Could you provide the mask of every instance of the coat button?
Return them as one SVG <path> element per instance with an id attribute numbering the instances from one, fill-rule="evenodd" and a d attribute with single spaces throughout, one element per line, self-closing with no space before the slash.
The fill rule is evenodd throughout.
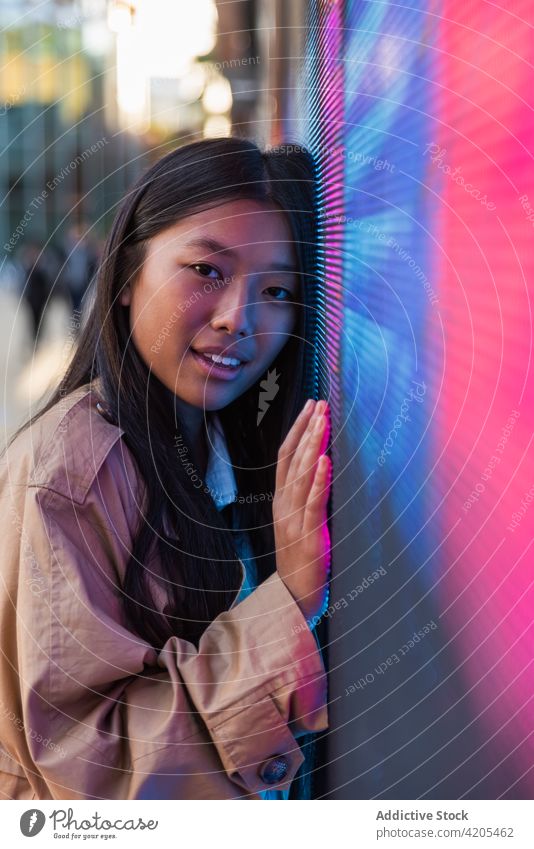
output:
<path id="1" fill-rule="evenodd" d="M 109 423 L 115 424 L 113 417 L 109 410 L 103 405 L 99 402 L 96 403 L 96 408 L 100 415 L 104 417 Z"/>
<path id="2" fill-rule="evenodd" d="M 265 762 L 262 766 L 259 773 L 262 780 L 267 784 L 274 784 L 279 782 L 284 779 L 288 771 L 289 766 L 285 756 L 276 756 Z"/>

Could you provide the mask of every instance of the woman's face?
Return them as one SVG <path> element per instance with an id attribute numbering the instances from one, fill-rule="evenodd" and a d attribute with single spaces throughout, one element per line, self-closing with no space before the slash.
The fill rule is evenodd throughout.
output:
<path id="1" fill-rule="evenodd" d="M 235 200 L 192 215 L 163 231 L 148 242 L 144 264 L 132 287 L 126 287 L 121 294 L 121 303 L 130 306 L 130 327 L 137 350 L 159 380 L 178 397 L 194 407 L 209 410 L 221 409 L 236 399 L 261 377 L 286 343 L 296 326 L 300 287 L 295 250 L 287 217 L 276 205 L 247 200 Z M 225 368 L 200 353 L 209 351 L 240 360 L 240 365 Z"/>

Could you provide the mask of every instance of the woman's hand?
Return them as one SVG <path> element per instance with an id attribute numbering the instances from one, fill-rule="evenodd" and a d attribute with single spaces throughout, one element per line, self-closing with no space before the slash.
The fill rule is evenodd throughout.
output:
<path id="1" fill-rule="evenodd" d="M 323 400 L 305 405 L 279 450 L 276 477 L 276 488 L 273 503 L 273 515 L 277 571 L 298 604 L 306 619 L 314 620 L 322 615 L 326 603 L 330 562 L 330 538 L 326 520 L 326 509 L 331 483 L 331 460 L 324 452 L 328 443 L 330 426 L 328 406 Z"/>

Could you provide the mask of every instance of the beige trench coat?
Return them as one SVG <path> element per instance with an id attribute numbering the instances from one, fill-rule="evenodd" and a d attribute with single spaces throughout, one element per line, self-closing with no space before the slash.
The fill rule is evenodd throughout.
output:
<path id="1" fill-rule="evenodd" d="M 127 628 L 121 608 L 120 587 L 139 515 L 140 489 L 132 457 L 121 437 L 123 431 L 103 417 L 96 408 L 96 387 L 86 386 L 67 396 L 16 440 L 2 459 L 0 490 L 2 523 L 0 591 L 0 798 L 27 799 L 259 799 L 264 790 L 288 788 L 303 759 L 297 740 L 300 734 L 327 728 L 326 675 L 316 640 L 299 608 L 276 572 L 244 599 L 216 618 L 202 636 L 198 650 L 189 642 L 172 636 L 160 652 Z"/>

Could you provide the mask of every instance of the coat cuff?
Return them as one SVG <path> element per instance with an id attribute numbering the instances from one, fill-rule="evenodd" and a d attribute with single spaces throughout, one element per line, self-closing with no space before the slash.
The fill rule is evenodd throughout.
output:
<path id="1" fill-rule="evenodd" d="M 196 684 L 195 702 L 199 703 L 200 689 L 204 690 L 201 713 L 227 773 L 234 782 L 254 793 L 268 789 L 283 789 L 289 786 L 304 758 L 295 737 L 306 732 L 323 730 L 328 727 L 326 674 L 317 642 L 296 602 L 276 571 L 239 604 L 219 616 L 208 630 L 220 627 L 240 630 L 240 645 L 246 648 L 247 662 L 239 664 L 240 676 L 231 689 L 234 697 L 225 703 L 210 704 L 209 685 Z"/>
<path id="2" fill-rule="evenodd" d="M 229 778 L 250 792 L 257 793 L 271 789 L 283 790 L 289 787 L 297 771 L 304 759 L 299 746 L 271 697 L 268 696 L 261 701 L 250 706 L 219 725 L 210 727 L 210 732 Z"/>

